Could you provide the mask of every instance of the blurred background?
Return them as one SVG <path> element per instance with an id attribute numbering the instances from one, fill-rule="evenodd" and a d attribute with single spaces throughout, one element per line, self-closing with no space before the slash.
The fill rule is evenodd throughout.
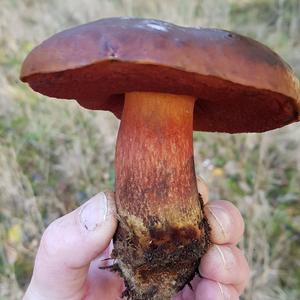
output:
<path id="1" fill-rule="evenodd" d="M 53 220 L 78 206 L 91 196 L 102 190 L 114 188 L 114 148 L 119 123 L 111 113 L 90 111 L 80 108 L 76 103 L 53 100 L 34 93 L 18 79 L 21 63 L 30 50 L 43 40 L 56 32 L 72 26 L 104 17 L 119 16 L 135 16 L 161 19 L 183 25 L 225 28 L 254 38 L 266 44 L 278 52 L 294 69 L 300 76 L 300 0 L 294 0 L 163 0 L 91 0 L 87 1 L 73 0 L 0 0 L 0 227 L 0 300 L 20 299 L 31 275 L 33 261 L 41 235 L 48 224 Z M 233 201 L 240 209 L 246 221 L 245 237 L 240 245 L 249 260 L 252 271 L 250 285 L 241 299 L 248 300 L 286 299 L 291 300 L 300 299 L 300 123 L 264 134 L 242 134 L 238 135 L 198 133 L 194 135 L 196 170 L 209 183 L 211 199 L 227 199 Z"/>

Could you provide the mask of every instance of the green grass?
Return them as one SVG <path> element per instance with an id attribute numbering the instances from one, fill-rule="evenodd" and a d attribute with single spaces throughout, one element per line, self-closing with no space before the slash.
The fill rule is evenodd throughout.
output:
<path id="1" fill-rule="evenodd" d="M 207 0 L 173 1 L 91 0 L 84 7 L 79 0 L 54 0 L 44 1 L 30 0 L 18 1 L 2 0 L 0 15 L 0 178 L 0 300 L 19 299 L 30 278 L 34 256 L 42 233 L 47 225 L 53 220 L 78 206 L 91 196 L 101 190 L 114 188 L 114 149 L 118 122 L 110 113 L 86 111 L 71 101 L 56 101 L 36 94 L 18 80 L 20 64 L 31 48 L 52 34 L 65 28 L 103 17 L 123 15 L 158 18 L 184 25 L 220 27 L 251 36 L 265 43 L 284 57 L 300 75 L 300 5 L 298 0 L 214 1 Z M 293 300 L 300 299 L 300 138 L 300 126 L 296 124 L 265 134 L 236 135 L 196 133 L 194 137 L 196 171 L 204 177 L 210 186 L 211 199 L 228 199 L 238 205 L 246 221 L 245 237 L 240 246 L 246 254 L 252 269 L 251 283 L 243 296 L 244 300 L 288 299 Z"/>

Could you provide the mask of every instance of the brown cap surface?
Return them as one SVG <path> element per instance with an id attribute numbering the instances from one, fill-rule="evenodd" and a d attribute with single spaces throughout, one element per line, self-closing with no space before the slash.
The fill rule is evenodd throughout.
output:
<path id="1" fill-rule="evenodd" d="M 90 109 L 110 110 L 120 118 L 124 100 L 124 93 L 135 91 L 147 91 L 197 96 L 197 100 L 194 113 L 194 129 L 198 130 L 236 133 L 241 132 L 261 132 L 280 127 L 299 120 L 300 110 L 300 91 L 299 82 L 289 66 L 276 54 L 268 48 L 253 40 L 231 32 L 215 29 L 204 29 L 186 28 L 155 20 L 123 18 L 110 18 L 101 20 L 64 31 L 53 36 L 34 49 L 28 56 L 22 66 L 21 79 L 26 82 L 36 91 L 52 97 L 68 99 L 75 99 L 83 106 Z"/>

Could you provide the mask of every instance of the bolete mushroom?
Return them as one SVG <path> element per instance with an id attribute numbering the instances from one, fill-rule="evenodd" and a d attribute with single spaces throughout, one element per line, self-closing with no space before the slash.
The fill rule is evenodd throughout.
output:
<path id="1" fill-rule="evenodd" d="M 91 109 L 112 111 L 121 121 L 117 142 L 115 165 L 116 173 L 115 191 L 117 208 L 120 222 L 115 238 L 115 248 L 113 254 L 117 259 L 119 271 L 126 281 L 128 299 L 168 299 L 194 276 L 201 256 L 207 250 L 209 243 L 209 229 L 204 216 L 201 198 L 198 194 L 194 168 L 192 134 L 193 130 L 234 133 L 249 132 L 261 132 L 277 128 L 299 120 L 300 108 L 299 82 L 288 65 L 276 54 L 263 45 L 253 40 L 231 32 L 214 29 L 183 28 L 163 21 L 128 18 L 109 18 L 80 26 L 58 33 L 34 49 L 25 60 L 21 72 L 21 79 L 38 92 L 52 97 L 77 100 L 82 106 Z"/>

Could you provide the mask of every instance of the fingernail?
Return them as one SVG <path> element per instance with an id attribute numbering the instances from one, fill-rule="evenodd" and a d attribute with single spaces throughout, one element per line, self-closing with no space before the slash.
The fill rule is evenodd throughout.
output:
<path id="1" fill-rule="evenodd" d="M 216 245 L 214 246 L 217 252 L 224 267 L 226 270 L 227 264 L 227 263 L 224 255 L 220 247 Z"/>
<path id="2" fill-rule="evenodd" d="M 101 192 L 92 198 L 85 204 L 83 206 L 80 212 L 80 221 L 84 228 L 89 231 L 93 231 L 98 227 L 105 222 L 107 216 L 108 210 L 108 202 L 105 193 Z"/>
<path id="3" fill-rule="evenodd" d="M 217 284 L 219 288 L 221 295 L 222 299 L 225 300 L 229 300 L 230 298 L 230 294 L 228 290 L 224 285 L 218 282 L 217 283 Z"/>
<path id="4" fill-rule="evenodd" d="M 226 212 L 223 207 L 208 204 L 205 208 L 209 211 L 207 212 L 212 216 L 211 223 L 212 228 L 212 232 L 214 239 L 214 240 L 223 241 L 225 242 L 229 237 L 228 236 L 227 230 L 224 228 L 229 228 L 230 218 L 229 220 L 228 215 Z"/>
<path id="5" fill-rule="evenodd" d="M 225 272 L 229 272 L 233 271 L 236 267 L 237 265 L 235 256 L 230 246 L 222 246 L 214 245 L 214 247 L 215 251 L 219 254 L 219 258 L 220 262 L 223 266 Z"/>

